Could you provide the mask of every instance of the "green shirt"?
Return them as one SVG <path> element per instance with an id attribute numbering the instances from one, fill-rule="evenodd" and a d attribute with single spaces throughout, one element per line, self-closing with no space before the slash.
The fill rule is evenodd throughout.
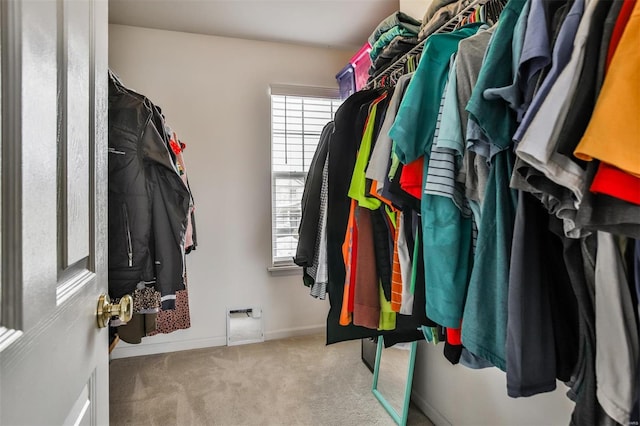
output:
<path id="1" fill-rule="evenodd" d="M 421 199 L 425 276 L 426 306 L 427 315 L 430 319 L 443 326 L 455 328 L 459 327 L 467 284 L 470 257 L 471 221 L 461 217 L 461 212 L 449 198 L 423 194 Z M 425 156 L 422 188 L 428 172 L 428 166 L 442 98 L 449 71 L 451 56 L 457 51 L 459 41 L 475 34 L 483 23 L 474 23 L 451 33 L 435 34 L 429 37 L 425 44 L 422 58 L 405 94 L 395 122 L 390 131 L 390 135 L 395 142 L 395 152 L 403 163 L 409 163 L 421 156 Z"/>
<path id="2" fill-rule="evenodd" d="M 374 210 L 378 209 L 381 205 L 381 201 L 374 197 L 368 197 L 366 194 L 366 179 L 365 172 L 370 156 L 374 126 L 377 109 L 377 103 L 373 103 L 370 110 L 363 135 L 357 157 L 348 193 L 348 196 L 358 202 L 359 206 Z"/>
<path id="3" fill-rule="evenodd" d="M 466 107 L 472 118 L 480 127 L 491 143 L 499 150 L 506 149 L 511 145 L 512 137 L 515 132 L 516 126 L 515 112 L 504 99 L 495 96 L 491 99 L 487 99 L 486 89 L 502 88 L 513 84 L 514 74 L 514 50 L 512 46 L 515 28 L 519 17 L 525 6 L 526 0 L 510 0 L 501 14 L 498 24 L 486 52 L 483 65 L 479 74 L 470 99 Z M 519 55 L 516 50 L 515 55 Z"/>
<path id="4" fill-rule="evenodd" d="M 488 47 L 484 62 L 467 108 L 473 120 L 479 124 L 491 144 L 499 148 L 492 161 L 481 211 L 477 244 L 464 313 L 462 329 L 462 343 L 469 351 L 487 360 L 500 369 L 506 370 L 506 354 L 507 308 L 510 256 L 517 201 L 516 193 L 509 186 L 514 160 L 513 154 L 509 148 L 515 128 L 514 112 L 504 98 L 486 99 L 485 89 L 505 87 L 513 82 L 513 56 L 517 54 L 518 45 L 513 40 L 516 23 L 525 6 L 525 0 L 510 0 L 501 15 L 498 25 Z"/>

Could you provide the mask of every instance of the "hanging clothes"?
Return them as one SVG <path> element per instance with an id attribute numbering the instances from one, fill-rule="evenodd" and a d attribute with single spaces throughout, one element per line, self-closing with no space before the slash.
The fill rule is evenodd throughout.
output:
<path id="1" fill-rule="evenodd" d="M 109 264 L 109 293 L 114 301 L 127 294 L 133 297 L 134 321 L 126 325 L 116 321 L 111 324 L 124 336 L 123 340 L 138 343 L 141 337 L 151 334 L 156 329 L 158 312 L 173 310 L 176 306 L 176 292 L 185 290 L 185 253 L 196 248 L 195 222 L 193 218 L 193 199 L 189 188 L 182 151 L 183 147 L 177 139 L 170 136 L 161 110 L 147 98 L 125 87 L 115 75 L 110 72 L 109 79 Z"/>
<path id="2" fill-rule="evenodd" d="M 355 339 L 375 336 L 374 331 L 352 325 L 340 326 L 340 312 L 342 308 L 345 278 L 346 271 L 341 249 L 344 239 L 349 213 L 350 200 L 347 196 L 348 188 L 355 163 L 356 154 L 366 115 L 367 110 L 360 112 L 362 107 L 377 98 L 382 91 L 374 90 L 357 92 L 351 96 L 340 106 L 335 115 L 335 130 L 329 142 L 327 228 L 327 256 L 329 281 L 327 286 L 330 300 L 330 308 L 327 320 L 327 344 L 334 343 L 344 340 Z"/>
<path id="3" fill-rule="evenodd" d="M 162 308 L 171 309 L 175 304 L 175 291 L 184 289 L 183 274 L 184 267 L 183 246 L 189 210 L 190 193 L 180 178 L 170 151 L 167 146 L 168 138 L 165 132 L 162 116 L 157 108 L 144 98 L 111 79 L 109 87 L 109 154 L 109 288 L 112 297 L 116 298 L 133 293 L 139 283 L 160 293 Z M 149 192 L 147 180 L 152 184 L 153 192 Z M 156 268 L 159 263 L 163 268 Z"/>
<path id="4" fill-rule="evenodd" d="M 366 140 L 372 115 L 380 115 L 382 88 L 357 93 L 348 99 L 350 139 L 332 139 L 329 151 L 329 187 L 342 189 L 328 202 L 329 220 L 334 224 L 334 251 L 328 243 L 330 285 L 337 285 L 328 320 L 328 343 L 360 337 L 365 332 L 350 321 L 382 329 L 389 313 L 396 313 L 397 328 L 405 317 L 419 324 L 427 340 L 444 343 L 444 356 L 451 362 L 474 368 L 497 367 L 506 371 L 508 396 L 524 397 L 555 390 L 559 379 L 569 387 L 568 396 L 576 403 L 571 422 L 577 425 L 629 423 L 636 418 L 640 372 L 638 246 L 640 230 L 640 178 L 633 168 L 639 149 L 634 150 L 640 106 L 631 74 L 639 72 L 637 0 L 511 0 L 505 4 L 494 1 L 472 5 L 450 25 L 467 24 L 452 32 L 431 34 L 404 58 L 407 64 L 420 55 L 416 73 L 400 77 L 380 127 L 381 134 Z M 374 85 L 396 81 L 397 69 L 383 77 L 372 81 Z M 432 2 L 431 17 L 446 7 L 453 2 Z M 352 319 L 356 303 L 367 307 Z M 336 312 L 342 311 L 342 326 L 336 327 Z M 331 283 L 332 268 L 340 273 L 339 280 Z M 339 211 L 342 218 L 339 224 L 330 215 Z M 490 29 L 484 21 L 499 17 Z M 617 124 L 611 131 L 611 116 Z"/>

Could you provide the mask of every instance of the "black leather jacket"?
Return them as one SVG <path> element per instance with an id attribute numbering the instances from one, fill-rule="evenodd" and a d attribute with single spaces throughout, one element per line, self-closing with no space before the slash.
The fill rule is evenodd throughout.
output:
<path id="1" fill-rule="evenodd" d="M 162 310 L 173 309 L 175 305 L 175 292 L 184 288 L 184 242 L 189 210 L 190 192 L 181 179 L 175 166 L 175 157 L 169 146 L 163 118 L 159 109 L 145 97 L 126 88 L 114 77 L 110 75 L 109 94 L 109 198 L 108 203 L 109 225 L 108 258 L 109 270 L 109 295 L 116 299 L 126 294 L 133 294 L 136 289 L 155 290 L 160 293 Z M 154 308 L 147 303 L 142 309 Z"/>

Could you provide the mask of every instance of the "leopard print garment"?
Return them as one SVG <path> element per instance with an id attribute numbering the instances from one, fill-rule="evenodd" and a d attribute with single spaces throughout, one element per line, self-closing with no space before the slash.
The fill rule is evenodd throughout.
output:
<path id="1" fill-rule="evenodd" d="M 138 285 L 138 288 L 135 289 L 132 295 L 133 299 L 133 313 L 153 313 L 158 312 L 161 304 L 161 295 L 155 288 L 142 285 Z"/>
<path id="2" fill-rule="evenodd" d="M 167 334 L 177 330 L 191 328 L 188 298 L 188 292 L 185 286 L 185 290 L 176 291 L 176 295 L 175 310 L 159 311 L 156 322 L 157 324 L 155 332 L 148 333 L 148 336 L 152 336 L 159 333 Z"/>

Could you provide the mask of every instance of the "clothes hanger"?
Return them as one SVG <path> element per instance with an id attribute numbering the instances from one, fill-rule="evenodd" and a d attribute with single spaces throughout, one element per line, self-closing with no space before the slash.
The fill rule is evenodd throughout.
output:
<path id="1" fill-rule="evenodd" d="M 118 84 L 122 86 L 124 86 L 124 85 L 120 78 L 110 69 L 108 69 L 108 75 L 111 80 Z"/>

